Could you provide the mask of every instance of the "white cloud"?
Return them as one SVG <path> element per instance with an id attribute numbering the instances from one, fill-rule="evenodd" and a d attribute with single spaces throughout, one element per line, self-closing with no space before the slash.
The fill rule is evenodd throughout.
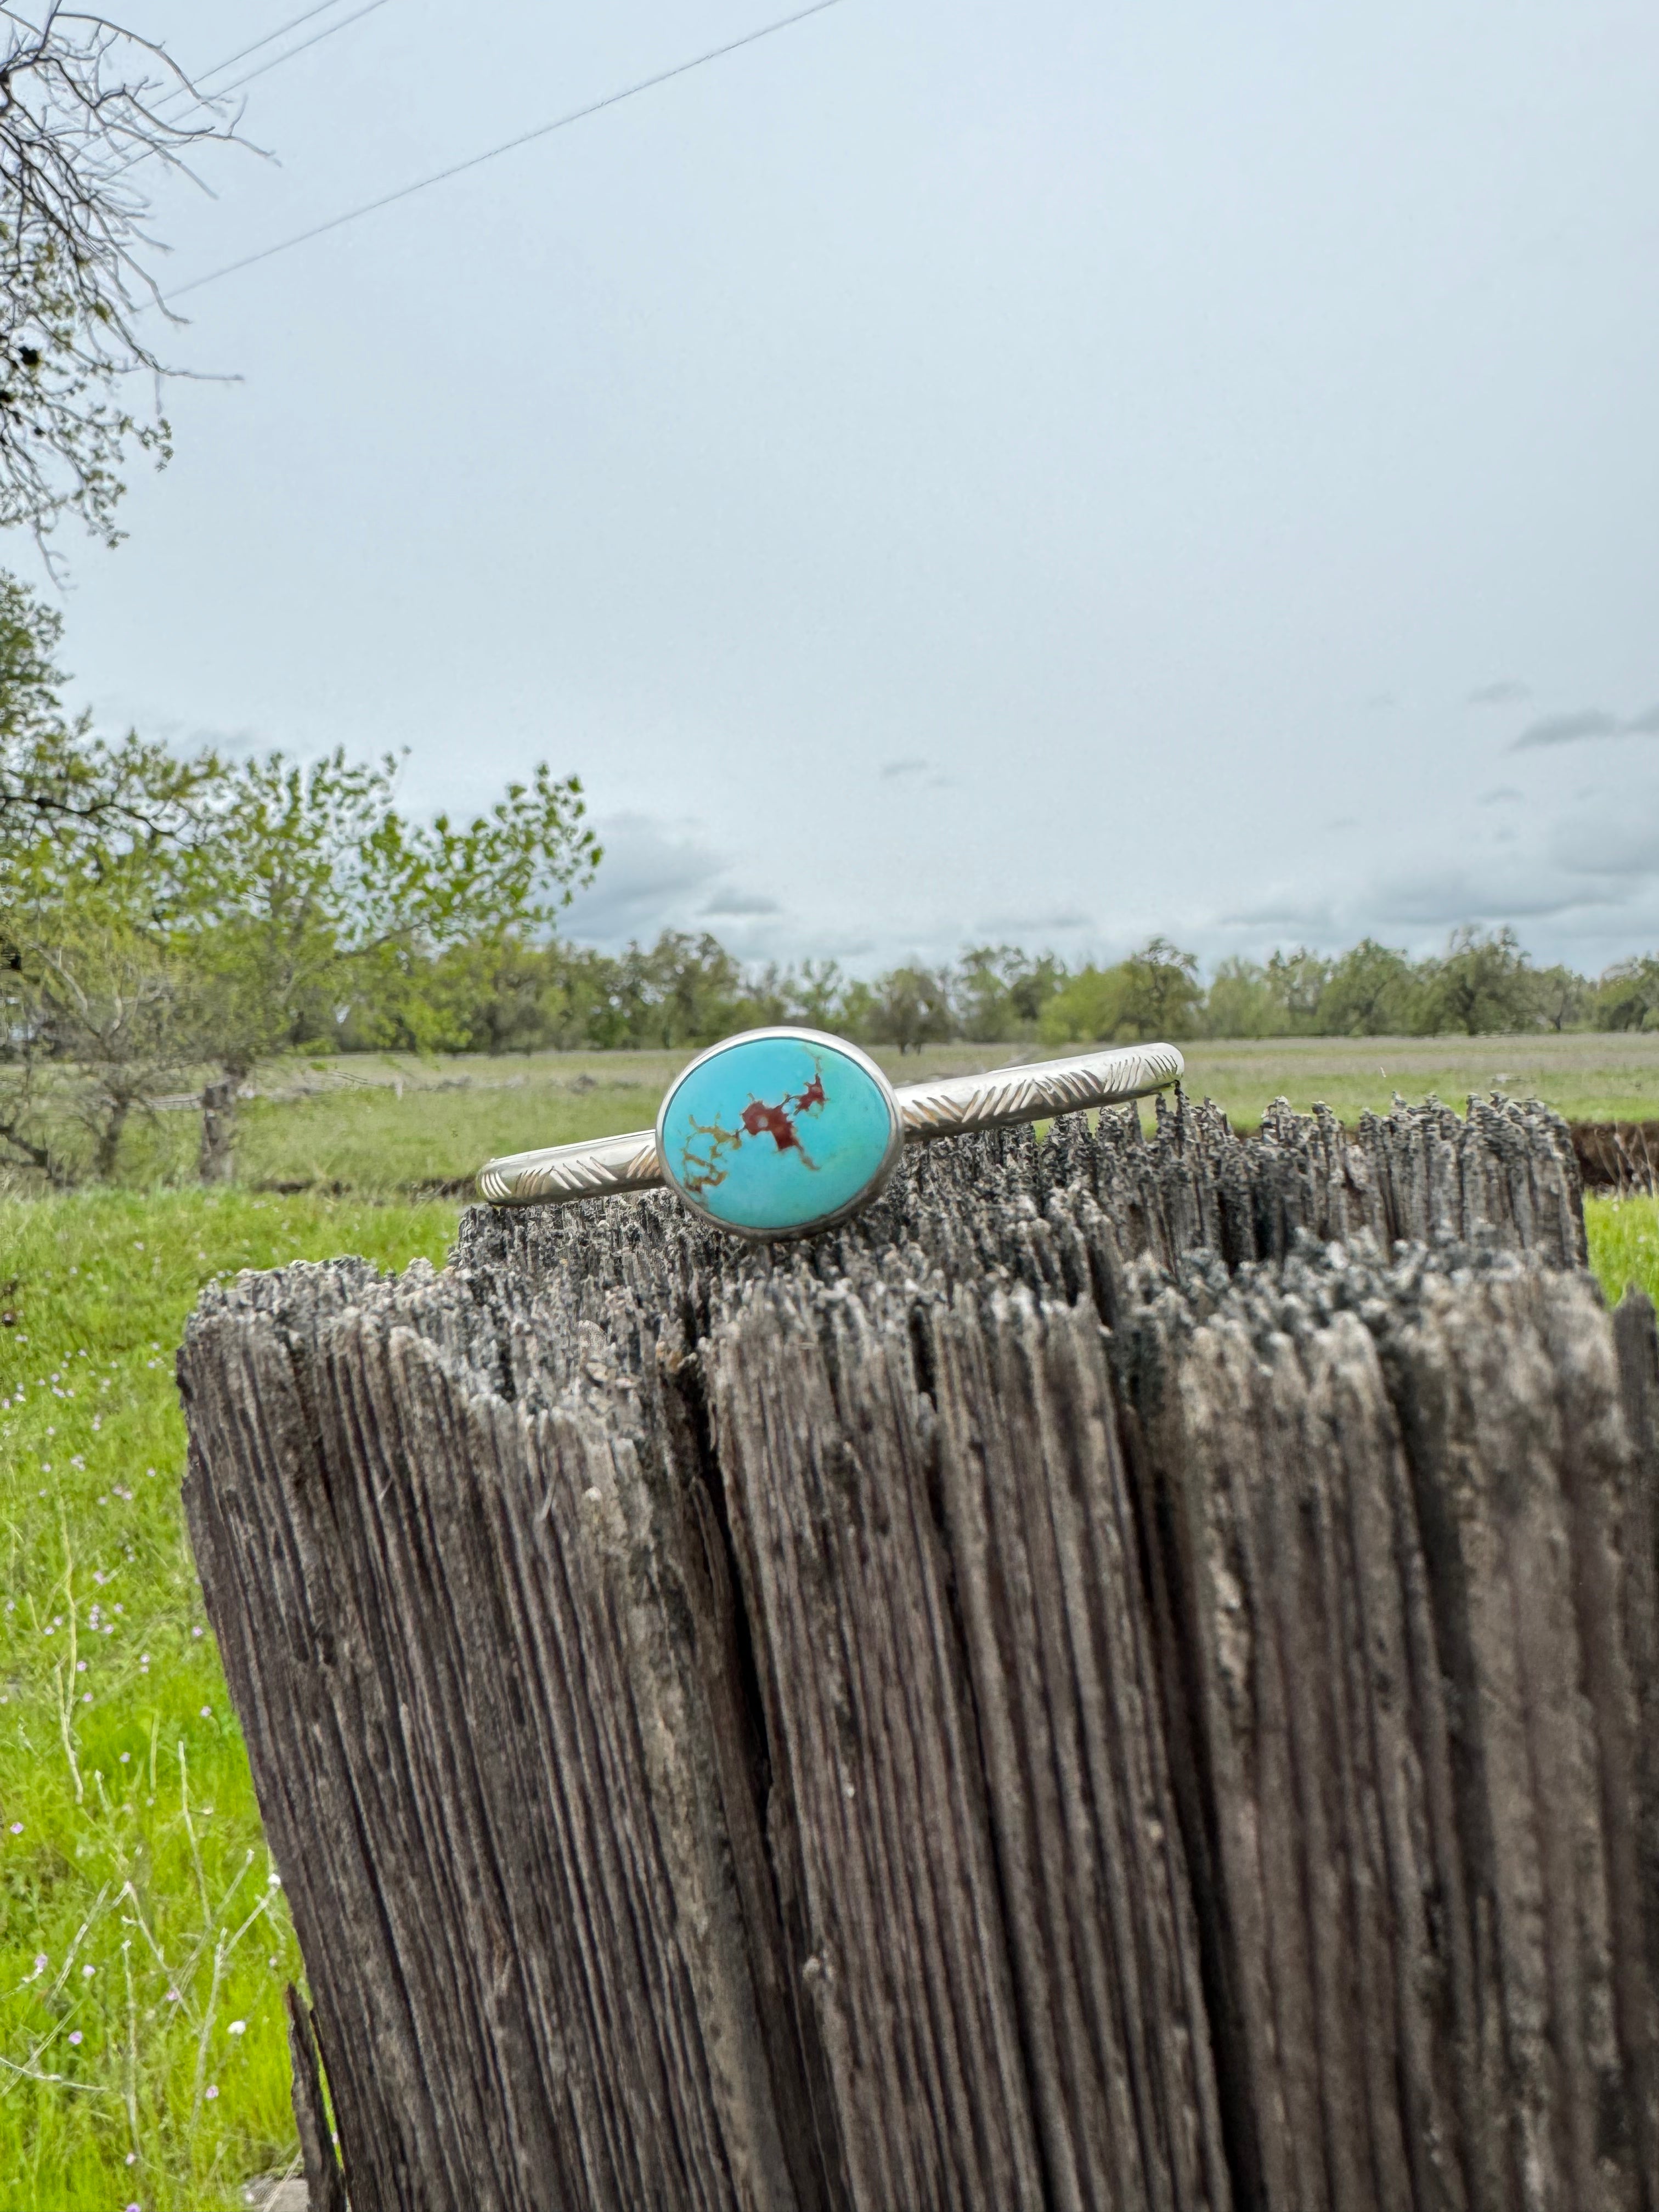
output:
<path id="1" fill-rule="evenodd" d="M 1498 923 L 1558 916 L 1582 907 L 1618 904 L 1622 895 L 1565 878 L 1558 871 L 1540 872 L 1534 861 L 1506 856 L 1498 866 L 1430 862 L 1375 881 L 1355 902 L 1355 908 L 1385 923 L 1432 924 L 1449 928 L 1465 923 Z"/>
<path id="2" fill-rule="evenodd" d="M 1331 902 L 1279 892 L 1251 907 L 1225 913 L 1219 919 L 1219 927 L 1230 930 L 1291 930 L 1322 940 L 1338 927 Z"/>
<path id="3" fill-rule="evenodd" d="M 1529 725 L 1513 742 L 1508 750 L 1516 751 L 1619 736 L 1659 734 L 1659 703 L 1623 720 L 1602 709 L 1581 709 L 1543 717 Z"/>
<path id="4" fill-rule="evenodd" d="M 1617 718 L 1604 710 L 1586 708 L 1545 716 L 1528 725 L 1513 741 L 1509 750 L 1519 751 L 1617 735 L 1621 726 Z"/>
<path id="5" fill-rule="evenodd" d="M 718 890 L 698 911 L 701 919 L 743 918 L 775 915 L 784 911 L 779 902 L 763 895 L 749 893 L 735 889 Z"/>
<path id="6" fill-rule="evenodd" d="M 1036 939 L 1050 932 L 1069 933 L 1092 927 L 1093 917 L 1079 907 L 1064 906 L 1052 908 L 994 915 L 980 921 L 975 933 L 982 939 Z"/>
<path id="7" fill-rule="evenodd" d="M 1616 791 L 1601 796 L 1600 805 L 1584 806 L 1555 822 L 1550 831 L 1547 849 L 1553 864 L 1577 878 L 1659 878 L 1659 790 L 1650 787 Z"/>
<path id="8" fill-rule="evenodd" d="M 650 940 L 664 927 L 683 926 L 690 919 L 691 901 L 709 889 L 727 866 L 724 857 L 708 842 L 699 823 L 663 820 L 641 812 L 616 813 L 593 823 L 605 854 L 592 886 L 576 896 L 562 922 L 565 936 L 612 950 L 632 939 Z"/>

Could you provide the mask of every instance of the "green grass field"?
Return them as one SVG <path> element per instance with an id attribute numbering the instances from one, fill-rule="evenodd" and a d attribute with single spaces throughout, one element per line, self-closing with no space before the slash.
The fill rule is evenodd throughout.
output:
<path id="1" fill-rule="evenodd" d="M 244 1753 L 203 1617 L 179 1498 L 185 1441 L 171 1369 L 185 1317 L 205 1282 L 223 1273 L 355 1250 L 395 1267 L 419 1255 L 442 1260 L 458 1209 L 181 1192 L 148 1198 L 106 1192 L 5 1207 L 0 1244 L 0 1481 L 5 1565 L 0 1655 L 0 2204 L 5 2211 L 198 2211 L 237 2202 L 236 2184 L 287 2166 L 293 2139 L 282 1985 L 298 1971 L 297 1952 L 262 1840 Z"/>
<path id="2" fill-rule="evenodd" d="M 401 1097 L 390 1088 L 335 1087 L 295 1103 L 251 1103 L 242 1150 L 242 1174 L 251 1181 L 345 1187 L 380 1194 L 460 1182 L 489 1155 L 651 1126 L 663 1091 L 689 1054 L 615 1054 L 446 1061 L 440 1066 L 371 1061 L 325 1063 L 313 1080 L 395 1077 L 404 1085 Z M 1184 1046 L 1189 1092 L 1222 1103 L 1240 1130 L 1255 1128 L 1267 1105 L 1282 1093 L 1302 1111 L 1322 1101 L 1352 1125 L 1364 1110 L 1387 1111 L 1396 1090 L 1416 1100 L 1432 1092 L 1461 1109 L 1470 1092 L 1496 1089 L 1543 1099 L 1569 1118 L 1659 1119 L 1659 1035 L 1193 1042 Z M 885 1049 L 876 1054 L 894 1080 L 967 1072 L 1042 1054 L 1036 1048 L 955 1046 L 903 1056 Z"/>
<path id="3" fill-rule="evenodd" d="M 665 1051 L 417 1060 L 374 1055 L 289 1063 L 260 1072 L 261 1097 L 243 1105 L 238 1150 L 240 1180 L 255 1188 L 412 1196 L 458 1188 L 489 1155 L 651 1126 L 665 1086 L 690 1054 Z M 1515 1037 L 1195 1042 L 1185 1045 L 1189 1092 L 1222 1103 L 1239 1130 L 1254 1129 L 1268 1102 L 1283 1093 L 1301 1110 L 1322 1101 L 1351 1126 L 1365 1109 L 1386 1111 L 1396 1089 L 1415 1100 L 1432 1092 L 1461 1109 L 1471 1091 L 1540 1097 L 1569 1118 L 1659 1119 L 1659 1035 L 1575 1035 Z M 120 1180 L 134 1190 L 188 1182 L 194 1175 L 199 1121 L 191 1111 L 167 1111 L 133 1124 L 125 1142 Z M 898 1081 L 1042 1056 L 1035 1048 L 951 1045 L 903 1057 L 885 1049 L 876 1055 Z M 0 1194 L 30 1194 L 33 1180 L 0 1168 Z"/>
<path id="4" fill-rule="evenodd" d="M 483 1159 L 495 1154 L 650 1127 L 666 1085 L 691 1054 L 679 1051 L 419 1059 L 376 1054 L 278 1063 L 258 1071 L 258 1096 L 239 1109 L 238 1181 L 253 1188 L 419 1195 L 468 1181 Z M 167 1110 L 133 1120 L 123 1141 L 119 1181 L 134 1190 L 188 1183 L 194 1179 L 200 1119 L 194 1111 Z M 1017 1048 L 955 1047 L 908 1056 L 880 1055 L 900 1078 L 975 1070 L 1014 1057 Z M 0 1164 L 0 1194 L 34 1195 L 40 1180 Z"/>
<path id="5" fill-rule="evenodd" d="M 1498 1090 L 1515 1097 L 1540 1097 L 1568 1119 L 1659 1119 L 1659 1034 L 1553 1033 L 1510 1036 L 1340 1039 L 1320 1038 L 1189 1042 L 1182 1048 L 1188 1061 L 1187 1087 L 1194 1096 L 1209 1096 L 1227 1109 L 1236 1128 L 1255 1128 L 1267 1103 L 1282 1092 L 1300 1111 L 1323 1102 L 1351 1127 L 1364 1110 L 1387 1111 L 1395 1091 L 1415 1102 L 1432 1093 L 1462 1110 L 1469 1094 Z"/>
<path id="6" fill-rule="evenodd" d="M 0 1492 L 6 1560 L 0 1634 L 0 2212 L 207 2212 L 236 2204 L 240 2184 L 288 2166 L 294 2147 L 282 1990 L 299 1963 L 283 1899 L 264 1848 L 244 1753 L 200 1603 L 179 1502 L 185 1439 L 173 1378 L 173 1354 L 202 1285 L 223 1273 L 356 1251 L 390 1268 L 445 1255 L 459 1206 L 184 1189 L 150 1195 L 115 1191 L 9 1205 L 0 1211 Z M 1593 1261 L 1612 1295 L 1632 1280 L 1659 1294 L 1659 1205 L 1633 1200 L 1589 1206 Z"/>

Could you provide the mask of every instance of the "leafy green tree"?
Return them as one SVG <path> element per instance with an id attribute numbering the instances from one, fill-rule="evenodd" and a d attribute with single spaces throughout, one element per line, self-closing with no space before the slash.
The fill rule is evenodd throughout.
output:
<path id="1" fill-rule="evenodd" d="M 712 1041 L 741 1024 L 734 1012 L 744 996 L 744 979 L 738 963 L 712 934 L 665 929 L 649 948 L 631 944 L 616 963 L 611 1000 L 618 1021 L 615 1042 L 637 1048 L 671 1048 Z"/>
<path id="2" fill-rule="evenodd" d="M 1173 1038 L 1191 1036 L 1202 1000 L 1196 955 L 1180 950 L 1162 935 L 1156 935 L 1122 963 L 1127 988 L 1117 1032 L 1132 1040 Z"/>
<path id="3" fill-rule="evenodd" d="M 550 971 L 542 948 L 513 931 L 495 939 L 453 945 L 423 961 L 409 961 L 386 997 L 375 990 L 374 976 L 349 977 L 332 1011 L 332 1045 L 342 1051 L 381 1048 L 503 1054 L 538 1049 L 548 1041 Z M 296 1033 L 310 1029 L 328 1010 L 313 999 L 295 1021 Z"/>
<path id="4" fill-rule="evenodd" d="M 867 1018 L 870 1040 L 896 1045 L 902 1054 L 928 1042 L 947 1040 L 957 1032 L 949 974 L 914 963 L 895 968 L 876 980 Z"/>
<path id="5" fill-rule="evenodd" d="M 1041 1036 L 1048 1043 L 1130 1042 L 1190 1036 L 1205 995 L 1197 979 L 1197 956 L 1180 950 L 1160 934 L 1117 965 L 1103 969 L 1089 964 L 1075 972 L 1047 1002 L 1039 1023 Z"/>
<path id="6" fill-rule="evenodd" d="M 1036 1036 L 1043 1009 L 1065 980 L 1064 964 L 1052 953 L 1033 956 L 1006 944 L 969 947 L 959 959 L 951 988 L 963 1036 L 981 1042 L 1011 1042 Z"/>
<path id="7" fill-rule="evenodd" d="M 836 961 L 832 958 L 816 960 L 808 958 L 788 979 L 787 990 L 791 1003 L 790 1019 L 804 1025 L 833 1031 L 843 1019 L 848 982 Z"/>
<path id="8" fill-rule="evenodd" d="M 873 1026 L 876 1018 L 877 994 L 870 981 L 854 978 L 848 982 L 840 997 L 836 1021 L 832 1024 L 841 1034 L 862 1045 L 878 1042 Z"/>
<path id="9" fill-rule="evenodd" d="M 94 896 L 67 899 L 19 924 L 15 911 L 10 919 L 0 999 L 0 1139 L 12 1158 L 40 1170 L 54 1187 L 67 1187 L 86 1171 L 106 1180 L 113 1174 L 129 1121 L 152 1113 L 156 1096 L 178 1085 L 183 1076 L 187 1041 L 175 969 L 153 941 Z M 70 1133 L 78 1124 L 86 1141 L 73 1144 Z"/>
<path id="10" fill-rule="evenodd" d="M 1335 1036 L 1400 1035 L 1413 1027 L 1413 998 L 1416 981 L 1412 963 L 1403 952 L 1366 937 L 1333 963 L 1317 1007 L 1318 1032 Z"/>
<path id="11" fill-rule="evenodd" d="M 1540 1026 L 1559 1032 L 1587 1023 L 1595 1000 L 1595 988 L 1589 980 L 1565 965 L 1559 964 L 1533 971 L 1532 1015 Z"/>
<path id="12" fill-rule="evenodd" d="M 14 578 L 0 574 L 0 971 L 5 984 L 0 1015 L 0 1137 L 9 1155 L 61 1187 L 90 1165 L 100 1174 L 112 1169 L 128 1121 L 158 1090 L 177 1083 L 180 1040 L 176 981 L 153 936 L 180 854 L 210 830 L 221 766 L 210 752 L 185 763 L 131 733 L 117 742 L 95 736 L 86 716 L 71 720 L 62 705 L 61 618 Z M 70 1139 L 76 1122 L 91 1135 L 90 1163 Z"/>
<path id="13" fill-rule="evenodd" d="M 1636 956 L 1606 969 L 1594 989 L 1593 1012 L 1595 1027 L 1616 1031 L 1659 1027 L 1659 955 Z"/>
<path id="14" fill-rule="evenodd" d="M 70 1188 L 77 1177 L 58 1133 L 62 1103 L 53 1096 L 49 1038 L 46 1029 L 38 973 L 31 972 L 15 944 L 0 963 L 0 1158 L 8 1165 L 33 1170 L 55 1189 Z"/>
<path id="15" fill-rule="evenodd" d="M 1285 1025 L 1285 1008 L 1270 985 L 1267 971 L 1261 964 L 1236 955 L 1219 962 L 1205 998 L 1202 1021 L 1204 1035 L 1219 1038 L 1265 1037 L 1280 1034 Z"/>
<path id="16" fill-rule="evenodd" d="M 201 1057 L 216 1063 L 218 1075 L 204 1090 L 201 1176 L 213 1182 L 229 1176 L 236 1099 L 257 1062 L 283 1046 L 307 1042 L 308 1018 L 372 977 L 372 1000 L 419 1046 L 441 1036 L 422 987 L 433 956 L 456 944 L 487 945 L 514 932 L 547 927 L 602 857 L 588 830 L 578 779 L 556 781 L 544 763 L 487 812 L 460 823 L 442 813 L 428 825 L 404 816 L 394 805 L 398 759 L 353 763 L 339 750 L 306 766 L 276 753 L 226 771 L 226 796 L 215 836 L 192 844 L 184 856 L 167 939 L 190 969 Z"/>
<path id="17" fill-rule="evenodd" d="M 600 859 L 576 779 L 556 781 L 544 764 L 484 814 L 416 822 L 396 805 L 396 760 L 354 763 L 341 750 L 307 767 L 278 755 L 230 766 L 209 750 L 184 762 L 133 735 L 110 743 L 62 709 L 58 618 L 13 580 L 0 579 L 0 965 L 8 979 L 9 1022 L 0 1039 L 0 1133 L 14 1153 L 53 1177 L 68 1171 L 42 1133 L 53 1109 L 88 1123 L 96 1172 L 112 1166 L 128 1121 L 190 1060 L 216 1070 L 203 1092 L 202 1175 L 210 1181 L 228 1175 L 238 1097 L 258 1060 L 290 1043 L 332 1040 L 340 1006 L 372 1007 L 381 1034 L 362 1042 L 453 1042 L 455 1009 L 432 989 L 438 956 L 471 945 L 475 993 L 493 962 L 501 1000 L 503 964 L 522 961 L 526 939 L 544 933 Z"/>
<path id="18" fill-rule="evenodd" d="M 62 704 L 65 674 L 57 664 L 63 617 L 14 576 L 0 572 L 0 901 L 10 907 L 23 888 L 106 883 L 206 832 L 222 766 L 210 750 L 185 762 L 132 732 L 115 742 L 94 734 L 89 714 L 71 719 Z"/>
<path id="19" fill-rule="evenodd" d="M 540 941 L 520 929 L 448 946 L 425 963 L 412 961 L 395 978 L 392 995 L 381 1001 L 372 968 L 352 980 L 344 1011 L 335 1010 L 334 1043 L 342 1051 L 382 1048 L 501 1054 L 592 1046 L 602 1034 L 601 1010 L 609 1007 L 616 988 L 617 963 L 594 948 Z"/>
<path id="20" fill-rule="evenodd" d="M 1283 1016 L 1282 1031 L 1296 1035 L 1314 1034 L 1319 1019 L 1321 1001 L 1328 983 L 1334 964 L 1328 958 L 1302 946 L 1287 954 L 1276 949 L 1270 957 L 1265 971 L 1268 988 Z"/>
<path id="21" fill-rule="evenodd" d="M 90 1170 L 95 1179 L 109 1181 L 116 1172 L 123 1137 L 133 1115 L 153 1115 L 155 1098 L 181 1079 L 185 1036 L 176 969 L 145 936 L 126 927 L 84 921 L 73 933 L 44 951 L 38 1002 L 45 1036 L 55 1060 L 73 1076 L 66 1103 L 69 1114 L 84 1127 L 91 1142 Z"/>
<path id="22" fill-rule="evenodd" d="M 1070 975 L 1043 1008 L 1039 1023 L 1039 1035 L 1045 1044 L 1054 1046 L 1082 1042 L 1108 1042 L 1120 1036 L 1126 1018 L 1130 984 L 1124 963 L 1102 969 L 1087 963 Z"/>
<path id="23" fill-rule="evenodd" d="M 1469 1035 L 1517 1030 L 1532 1026 L 1534 972 L 1512 928 L 1507 927 L 1491 933 L 1466 926 L 1453 933 L 1444 957 L 1426 967 L 1419 1026 L 1430 1034 L 1457 1030 Z"/>
<path id="24" fill-rule="evenodd" d="M 730 1009 L 728 1019 L 732 1026 L 719 1032 L 727 1036 L 735 1029 L 759 1028 L 799 1022 L 797 981 L 793 970 L 771 961 L 761 968 L 745 970 L 739 965 L 740 992 Z"/>

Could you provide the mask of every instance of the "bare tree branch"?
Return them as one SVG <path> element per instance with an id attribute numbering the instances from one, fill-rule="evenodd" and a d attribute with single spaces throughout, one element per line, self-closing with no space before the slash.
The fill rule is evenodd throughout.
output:
<path id="1" fill-rule="evenodd" d="M 191 173 L 190 156 L 206 143 L 234 138 L 234 125 L 211 98 L 204 98 L 159 46 L 101 17 L 50 5 L 39 22 L 15 7 L 0 6 L 0 526 L 27 526 L 41 545 L 66 514 L 107 544 L 118 542 L 113 512 L 123 491 L 122 466 L 133 449 L 163 465 L 172 451 L 160 390 L 167 369 L 138 323 L 145 309 L 167 313 L 150 265 L 161 247 L 149 229 L 150 160 L 167 173 Z M 155 399 L 148 411 L 129 405 L 127 392 L 135 374 L 149 378 Z M 175 120 L 165 112 L 181 92 L 190 97 Z"/>

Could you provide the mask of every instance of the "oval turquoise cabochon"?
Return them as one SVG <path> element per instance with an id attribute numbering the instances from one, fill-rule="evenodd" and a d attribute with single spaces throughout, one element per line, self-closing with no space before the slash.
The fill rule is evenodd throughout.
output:
<path id="1" fill-rule="evenodd" d="M 850 1206 L 882 1173 L 893 1138 L 894 1121 L 886 1091 L 868 1070 L 828 1040 L 764 1035 L 735 1039 L 690 1066 L 669 1095 L 659 1122 L 659 1142 L 667 1177 L 690 1200 L 724 1224 L 753 1234 L 778 1234 L 803 1230 Z"/>

